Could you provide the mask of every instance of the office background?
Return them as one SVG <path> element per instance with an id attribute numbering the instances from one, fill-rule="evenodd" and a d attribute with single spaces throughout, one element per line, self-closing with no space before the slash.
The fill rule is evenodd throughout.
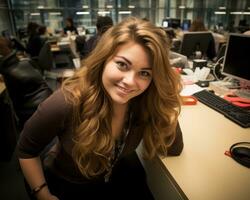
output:
<path id="1" fill-rule="evenodd" d="M 0 31 L 8 30 L 12 34 L 17 35 L 18 31 L 22 31 L 30 21 L 45 25 L 51 29 L 54 32 L 61 30 L 64 25 L 64 19 L 69 16 L 73 18 L 77 27 L 85 27 L 94 26 L 97 15 L 106 15 L 111 16 L 115 23 L 120 21 L 127 16 L 137 16 L 149 19 L 158 26 L 162 26 L 162 20 L 167 17 L 176 18 L 183 20 L 188 19 L 192 20 L 198 17 L 203 17 L 206 26 L 210 29 L 220 29 L 231 32 L 242 32 L 249 29 L 250 19 L 250 0 L 164 0 L 22 0 L 0 0 Z"/>

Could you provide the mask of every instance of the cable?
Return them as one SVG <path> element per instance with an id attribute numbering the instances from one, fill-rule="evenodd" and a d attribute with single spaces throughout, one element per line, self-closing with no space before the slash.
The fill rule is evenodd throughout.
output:
<path id="1" fill-rule="evenodd" d="M 224 59 L 225 56 L 222 56 L 222 57 L 218 59 L 216 63 L 215 63 L 212 72 L 213 70 L 213 74 L 216 79 L 216 80 L 220 80 L 221 79 L 217 76 L 216 71 L 218 70 L 218 72 L 220 72 L 221 64 L 220 61 Z M 220 67 L 219 69 L 218 69 L 215 68 Z"/>

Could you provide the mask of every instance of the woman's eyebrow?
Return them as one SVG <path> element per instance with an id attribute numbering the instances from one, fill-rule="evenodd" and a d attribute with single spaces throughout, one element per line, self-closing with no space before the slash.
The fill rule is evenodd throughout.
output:
<path id="1" fill-rule="evenodd" d="M 124 59 L 129 65 L 132 65 L 132 62 L 126 58 L 122 56 L 114 56 L 116 57 Z M 152 70 L 152 68 L 150 67 L 145 67 L 140 69 L 144 70 Z"/>
<path id="2" fill-rule="evenodd" d="M 128 64 L 132 65 L 132 62 L 126 58 L 122 56 L 114 56 L 116 57 L 124 59 Z"/>

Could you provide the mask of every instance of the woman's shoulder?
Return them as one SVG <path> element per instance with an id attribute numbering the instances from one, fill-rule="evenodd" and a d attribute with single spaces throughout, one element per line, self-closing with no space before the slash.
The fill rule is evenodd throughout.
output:
<path id="1" fill-rule="evenodd" d="M 60 105 L 70 106 L 69 105 L 69 104 L 66 100 L 65 96 L 61 88 L 57 89 L 56 89 L 49 98 L 50 98 L 50 101 L 53 101 L 59 104 Z"/>
<path id="2" fill-rule="evenodd" d="M 72 106 L 66 99 L 64 94 L 62 90 L 60 89 L 58 89 L 54 91 L 45 101 L 41 103 L 39 107 L 44 110 L 48 112 L 52 112 L 64 115 L 66 113 L 71 110 Z"/>

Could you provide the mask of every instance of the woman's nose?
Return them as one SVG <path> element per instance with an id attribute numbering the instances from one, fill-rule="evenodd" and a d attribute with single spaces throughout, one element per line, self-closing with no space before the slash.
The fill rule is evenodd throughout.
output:
<path id="1" fill-rule="evenodd" d="M 123 79 L 124 83 L 129 84 L 127 85 L 132 85 L 136 84 L 136 76 L 134 72 L 130 72 L 126 73 Z"/>

